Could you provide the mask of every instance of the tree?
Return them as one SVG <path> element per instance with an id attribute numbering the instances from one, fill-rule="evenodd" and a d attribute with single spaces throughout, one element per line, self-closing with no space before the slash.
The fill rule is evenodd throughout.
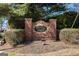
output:
<path id="1" fill-rule="evenodd" d="M 0 16 L 3 15 L 10 17 L 11 18 L 9 19 L 14 21 L 15 18 L 25 18 L 25 17 L 29 18 L 33 18 L 33 21 L 36 21 L 40 19 L 45 19 L 43 20 L 48 21 L 48 19 L 52 18 L 56 18 L 57 20 L 57 28 L 59 29 L 66 28 L 70 28 L 76 16 L 76 14 L 79 12 L 73 11 L 72 11 L 67 8 L 68 6 L 67 5 L 69 4 L 59 3 L 39 3 L 41 4 L 36 3 L 32 4 L 34 3 L 28 4 L 23 3 L 25 4 L 21 3 L 17 3 L 19 4 L 12 3 L 14 4 L 0 4 Z M 76 21 L 74 27 L 79 27 L 77 26 L 79 21 L 77 20 Z M 78 15 L 77 19 L 79 18 L 79 17 Z"/>
<path id="2" fill-rule="evenodd" d="M 31 17 L 35 19 L 46 19 L 54 16 L 55 13 L 53 12 L 59 12 L 60 14 L 60 11 L 64 11 L 65 10 L 65 6 L 63 4 L 59 4 L 53 3 L 54 4 L 50 3 L 43 3 L 39 4 L 35 3 L 37 4 L 30 4 L 29 8 L 27 9 L 29 9 L 27 14 L 26 17 Z M 55 9 L 55 7 L 56 7 L 56 8 Z"/>
<path id="3" fill-rule="evenodd" d="M 9 4 L 4 3 L 6 4 L 1 4 L 0 2 L 0 16 L 7 16 L 9 13 Z"/>
<path id="4" fill-rule="evenodd" d="M 20 4 L 10 4 L 10 8 L 9 6 L 10 11 L 9 11 L 12 16 L 18 16 L 16 17 L 20 16 L 18 17 L 25 16 L 26 13 L 27 15 L 28 9 L 28 8 L 30 4 L 22 4 L 18 3 Z"/>

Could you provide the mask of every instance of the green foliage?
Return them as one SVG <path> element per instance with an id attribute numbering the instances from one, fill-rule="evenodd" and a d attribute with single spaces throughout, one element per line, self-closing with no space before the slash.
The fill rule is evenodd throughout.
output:
<path id="1" fill-rule="evenodd" d="M 78 13 L 75 18 L 71 27 L 72 28 L 73 28 L 76 22 L 79 15 Z"/>
<path id="2" fill-rule="evenodd" d="M 67 19 L 66 18 L 64 15 L 60 15 L 56 17 L 57 19 L 57 29 L 61 29 L 68 26 L 67 25 L 66 23 L 65 23 Z"/>
<path id="3" fill-rule="evenodd" d="M 9 27 L 11 28 L 15 28 L 14 23 L 13 21 L 15 20 L 10 19 L 8 23 L 9 23 Z"/>
<path id="4" fill-rule="evenodd" d="M 41 6 L 41 4 L 30 4 L 28 9 L 29 9 L 27 14 L 26 15 L 27 18 L 40 19 L 41 19 L 44 13 L 43 11 L 42 13 L 43 10 Z"/>
<path id="5" fill-rule="evenodd" d="M 69 28 L 65 29 L 67 28 L 63 29 L 60 31 L 59 37 L 60 39 L 61 40 L 66 42 L 67 40 L 67 42 L 76 43 L 78 42 L 79 43 L 78 39 L 79 41 L 79 29 L 67 29 Z M 74 34 L 75 34 L 75 35 L 74 36 Z"/>
<path id="6" fill-rule="evenodd" d="M 64 14 L 54 17 L 57 18 L 57 29 L 70 28 L 71 28 L 72 25 L 76 16 L 77 12 L 71 11 L 67 12 L 64 13 Z M 75 23 L 73 28 L 79 28 L 78 24 L 79 26 L 79 19 L 78 21 L 79 17 L 78 15 L 77 21 Z"/>
<path id="7" fill-rule="evenodd" d="M 28 8 L 29 4 L 11 4 L 10 8 L 9 6 L 10 10 L 10 13 L 14 15 L 15 16 L 23 16 L 28 12 Z"/>
<path id="8" fill-rule="evenodd" d="M 7 10 L 8 10 L 9 5 L 6 3 L 2 4 L 4 3 L 0 3 L 0 10 L 4 10 L 2 9 Z"/>
<path id="9" fill-rule="evenodd" d="M 3 39 L 4 39 L 4 33 L 0 33 L 0 40 Z"/>
<path id="10" fill-rule="evenodd" d="M 14 23 L 13 23 L 15 19 L 14 18 L 12 19 L 11 17 L 14 17 L 19 19 L 20 18 L 26 18 L 24 17 L 28 18 L 32 18 L 34 22 L 35 21 L 38 21 L 36 20 L 42 19 L 46 21 L 48 21 L 48 19 L 52 18 L 56 18 L 57 20 L 57 27 L 58 29 L 67 28 L 71 28 L 73 22 L 76 16 L 77 12 L 73 11 L 66 12 L 67 9 L 64 3 L 45 3 L 47 4 L 43 3 L 39 4 L 35 3 L 34 4 L 30 3 L 31 4 L 27 4 L 23 3 L 25 4 L 21 3 L 15 4 L 16 3 L 10 4 L 5 4 L 7 3 L 3 4 L 1 2 L 0 7 L 0 16 L 9 16 L 10 18 L 11 20 L 9 22 L 12 28 L 13 27 L 14 28 L 15 27 Z M 74 28 L 79 28 L 78 24 L 79 26 L 79 19 L 78 21 L 79 17 L 79 15 L 73 27 Z M 56 14 L 54 12 L 59 12 L 58 14 L 60 15 L 53 15 Z M 63 14 L 60 14 L 60 10 L 61 11 L 63 11 Z M 20 25 L 17 25 L 19 26 L 15 26 L 18 28 L 20 28 Z M 54 13 L 55 14 L 52 14 L 50 13 Z M 50 16 L 49 17 L 50 14 L 52 15 Z"/>
<path id="11" fill-rule="evenodd" d="M 5 32 L 5 37 L 6 43 L 7 41 L 10 45 L 14 46 L 18 44 L 21 44 L 23 42 L 24 38 L 24 30 L 22 29 L 11 29 L 13 30 L 9 30 Z"/>
<path id="12" fill-rule="evenodd" d="M 19 17 L 15 18 L 17 17 L 11 17 L 8 23 L 9 23 L 9 27 L 11 28 L 18 29 L 24 29 L 24 24 L 25 26 L 24 21 L 25 21 L 24 18 L 19 18 L 21 17 L 17 18 Z"/>
<path id="13" fill-rule="evenodd" d="M 6 3 L 2 4 L 4 3 L 0 3 L 0 16 L 4 16 L 9 14 L 9 4 Z"/>
<path id="14" fill-rule="evenodd" d="M 65 11 L 66 10 L 65 5 L 61 4 L 62 5 L 58 4 L 56 4 L 51 7 L 53 11 L 58 11 L 56 12 L 61 11 Z"/>

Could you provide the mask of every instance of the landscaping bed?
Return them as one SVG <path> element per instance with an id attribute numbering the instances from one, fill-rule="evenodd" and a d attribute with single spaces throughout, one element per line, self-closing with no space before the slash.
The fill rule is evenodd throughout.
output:
<path id="1" fill-rule="evenodd" d="M 4 45 L 0 47 L 0 51 L 5 51 L 5 52 L 9 54 L 7 55 L 15 55 L 13 56 L 20 55 L 25 55 L 23 56 L 30 55 L 79 55 L 79 53 L 77 51 L 79 50 L 79 46 L 77 45 L 71 44 L 67 44 L 61 41 L 56 42 L 50 41 L 43 42 L 41 41 L 35 41 L 31 43 L 29 43 L 26 45 L 21 45 L 23 44 L 16 46 L 18 47 L 12 48 L 7 44 Z M 73 52 L 73 50 L 74 50 L 74 51 Z M 68 52 L 67 53 L 67 51 L 68 51 Z M 77 53 L 76 54 L 76 52 L 77 52 Z"/>

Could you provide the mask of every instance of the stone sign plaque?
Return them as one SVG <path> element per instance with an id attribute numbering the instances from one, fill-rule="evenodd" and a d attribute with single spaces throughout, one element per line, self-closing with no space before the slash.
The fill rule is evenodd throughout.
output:
<path id="1" fill-rule="evenodd" d="M 47 29 L 47 27 L 43 26 L 35 26 L 34 30 L 38 32 L 45 32 Z"/>
<path id="2" fill-rule="evenodd" d="M 26 39 L 29 40 L 56 40 L 56 19 L 50 19 L 49 22 L 44 22 L 46 21 L 41 20 L 34 22 L 33 23 L 31 18 L 26 18 L 25 21 L 25 29 Z"/>

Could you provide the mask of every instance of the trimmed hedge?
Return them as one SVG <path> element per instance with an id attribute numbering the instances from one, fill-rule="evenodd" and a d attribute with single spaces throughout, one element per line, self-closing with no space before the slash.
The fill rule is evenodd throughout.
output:
<path id="1" fill-rule="evenodd" d="M 60 40 L 69 42 L 74 43 L 79 43 L 79 29 L 74 29 L 66 28 L 68 29 L 63 29 L 60 31 L 59 38 Z"/>
<path id="2" fill-rule="evenodd" d="M 3 32 L 1 32 L 0 35 L 0 46 L 4 44 L 5 42 L 5 36 L 4 38 L 5 33 Z"/>
<path id="3" fill-rule="evenodd" d="M 24 38 L 25 33 L 24 35 L 24 29 L 12 29 L 5 32 L 5 37 L 6 43 L 7 41 L 10 45 L 14 46 L 23 42 Z"/>
<path id="4" fill-rule="evenodd" d="M 0 33 L 0 39 L 4 38 L 4 34 L 6 33 Z"/>

